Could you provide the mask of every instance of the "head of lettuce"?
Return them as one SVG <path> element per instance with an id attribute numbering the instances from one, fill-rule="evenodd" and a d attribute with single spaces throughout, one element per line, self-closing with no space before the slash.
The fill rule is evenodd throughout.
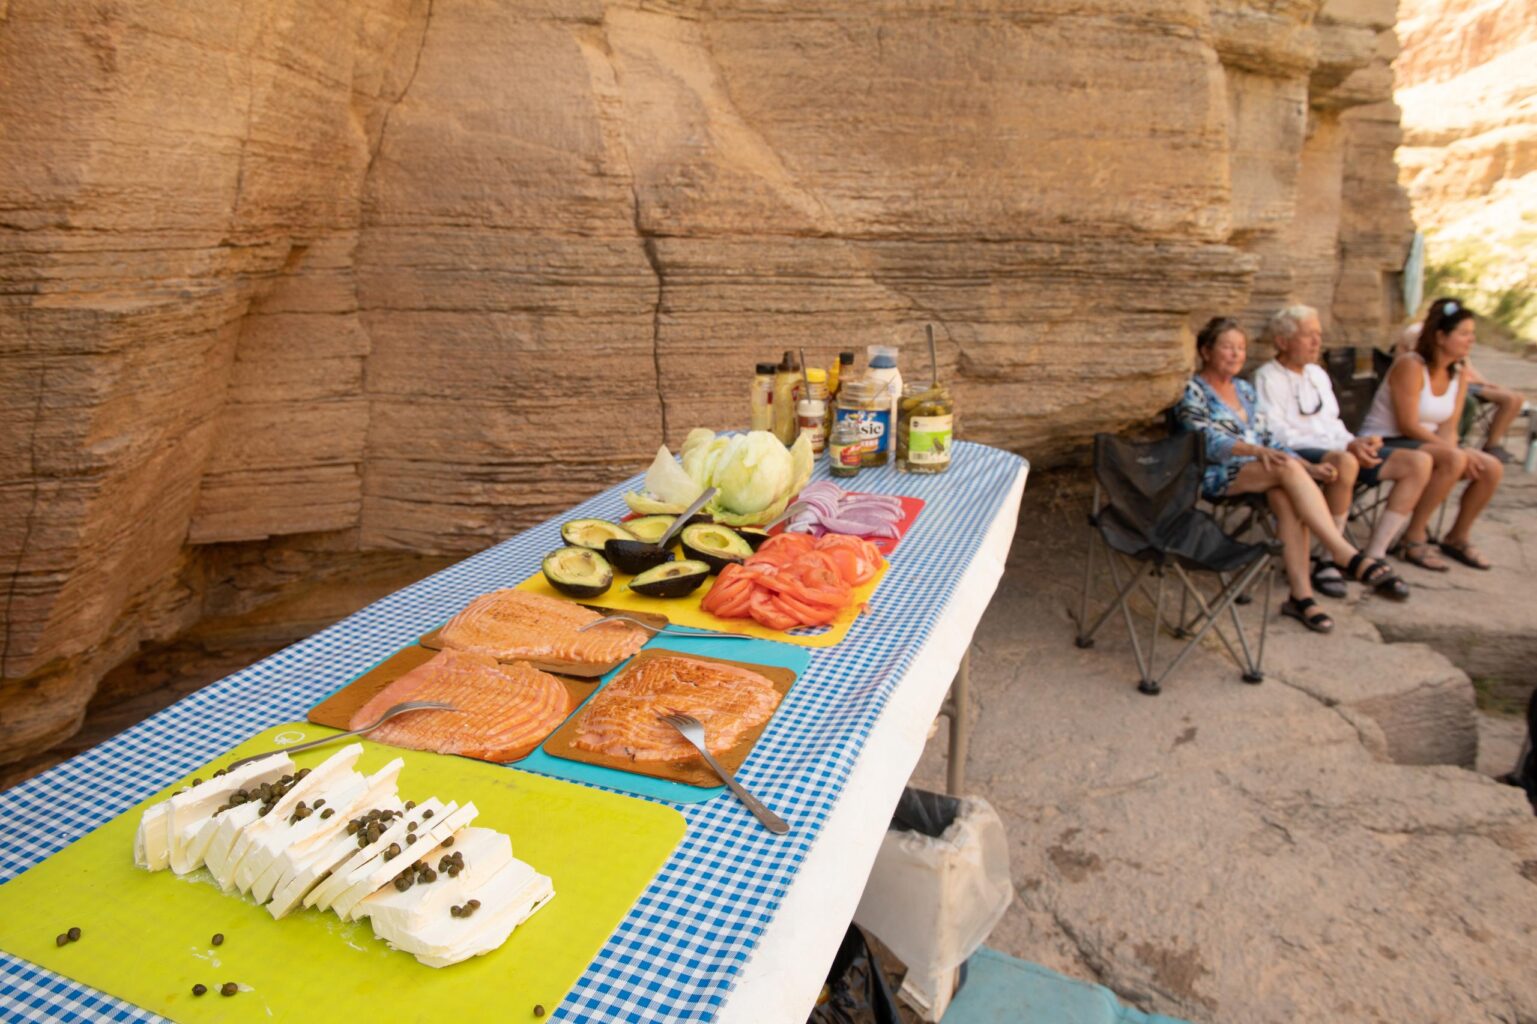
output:
<path id="1" fill-rule="evenodd" d="M 638 514 L 679 514 L 709 486 L 717 487 L 717 496 L 703 509 L 721 523 L 734 526 L 762 525 L 780 514 L 809 479 L 812 468 L 812 453 L 808 436 L 802 436 L 788 449 L 771 433 L 763 431 L 717 436 L 709 429 L 697 428 L 688 434 L 681 450 L 681 464 L 665 445 L 661 446 L 644 479 L 643 491 L 626 493 L 625 502 Z"/>

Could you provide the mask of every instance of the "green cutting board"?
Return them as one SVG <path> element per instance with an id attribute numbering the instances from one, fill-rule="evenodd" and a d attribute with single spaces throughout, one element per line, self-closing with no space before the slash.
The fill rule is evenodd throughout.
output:
<path id="1" fill-rule="evenodd" d="M 278 922 L 246 896 L 222 893 L 205 869 L 184 877 L 137 869 L 131 845 L 142 809 L 232 758 L 336 732 L 305 722 L 269 729 L 0 887 L 0 949 L 178 1021 L 296 1021 L 332 1018 L 371 1021 L 534 1021 L 536 1004 L 553 1012 L 686 832 L 684 818 L 672 808 L 477 761 L 367 743 L 358 770 L 372 773 L 396 755 L 405 759 L 398 786 L 403 798 L 473 801 L 480 812 L 473 825 L 499 829 L 511 837 L 514 855 L 552 878 L 556 895 L 494 952 L 443 969 L 429 968 L 373 937 L 368 921 L 344 923 L 332 913 L 303 908 Z M 295 764 L 312 767 L 339 748 L 333 745 L 294 756 Z M 54 937 L 74 926 L 82 930 L 81 940 L 60 948 Z M 231 980 L 243 987 L 237 995 L 222 998 L 218 989 Z M 199 982 L 209 993 L 195 998 L 190 991 Z M 214 933 L 225 935 L 222 946 L 211 945 Z"/>

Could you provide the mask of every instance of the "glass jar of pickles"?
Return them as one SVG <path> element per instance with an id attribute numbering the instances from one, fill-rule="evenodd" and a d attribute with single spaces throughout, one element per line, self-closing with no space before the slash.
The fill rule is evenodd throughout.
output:
<path id="1" fill-rule="evenodd" d="M 950 390 L 942 383 L 926 383 L 912 382 L 905 384 L 898 406 L 895 443 L 895 463 L 898 471 L 917 473 L 939 473 L 949 469 L 954 433 L 954 402 Z"/>
<path id="2" fill-rule="evenodd" d="M 889 396 L 881 392 L 877 383 L 867 378 L 858 378 L 841 384 L 836 421 L 852 420 L 857 426 L 861 440 L 860 449 L 860 464 L 866 468 L 886 465 L 890 456 L 891 424 L 891 402 Z"/>

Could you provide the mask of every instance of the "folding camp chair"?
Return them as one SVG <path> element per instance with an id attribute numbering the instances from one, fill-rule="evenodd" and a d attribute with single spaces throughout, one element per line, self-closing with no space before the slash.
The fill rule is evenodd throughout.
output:
<path id="1" fill-rule="evenodd" d="M 1272 545 L 1244 543 L 1226 534 L 1210 514 L 1196 507 L 1206 460 L 1200 435 L 1189 433 L 1150 443 L 1135 443 L 1102 433 L 1094 438 L 1095 495 L 1088 521 L 1092 529 L 1076 641 L 1080 648 L 1092 647 L 1095 634 L 1118 606 L 1122 612 L 1140 673 L 1139 691 L 1154 696 L 1206 633 L 1214 631 L 1243 670 L 1244 682 L 1257 683 L 1264 679 L 1261 669 L 1269 610 Z M 1264 574 L 1265 594 L 1257 651 L 1252 651 L 1234 603 Z M 1090 625 L 1088 619 L 1096 548 L 1104 546 L 1109 575 L 1117 595 Z M 1183 596 L 1197 606 L 1193 618 L 1172 623 L 1164 616 L 1164 581 L 1171 572 L 1181 584 Z M 1137 591 L 1153 604 L 1153 622 L 1145 659 L 1129 603 Z M 1161 628 L 1187 641 L 1162 672 L 1156 672 L 1156 641 Z M 1191 578 L 1190 571 L 1215 573 L 1220 587 L 1210 600 Z M 1238 644 L 1231 642 L 1219 624 L 1223 614 L 1230 615 Z M 1149 594 L 1146 577 L 1157 579 L 1155 593 Z"/>

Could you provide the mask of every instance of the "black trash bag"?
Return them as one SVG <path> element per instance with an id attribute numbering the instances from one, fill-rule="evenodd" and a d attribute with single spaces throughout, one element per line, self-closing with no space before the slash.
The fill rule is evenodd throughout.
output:
<path id="1" fill-rule="evenodd" d="M 820 1001 L 808 1018 L 807 1024 L 901 1024 L 895 999 L 862 931 L 851 922 L 828 973 L 824 1001 Z"/>
<path id="2" fill-rule="evenodd" d="M 1528 732 L 1515 770 L 1501 779 L 1509 784 L 1523 788 L 1537 814 L 1537 689 L 1530 696 L 1527 712 Z"/>
<path id="3" fill-rule="evenodd" d="M 952 796 L 906 787 L 893 813 L 890 829 L 894 831 L 910 831 L 934 838 L 941 836 L 957 818 L 961 809 L 961 800 Z"/>

